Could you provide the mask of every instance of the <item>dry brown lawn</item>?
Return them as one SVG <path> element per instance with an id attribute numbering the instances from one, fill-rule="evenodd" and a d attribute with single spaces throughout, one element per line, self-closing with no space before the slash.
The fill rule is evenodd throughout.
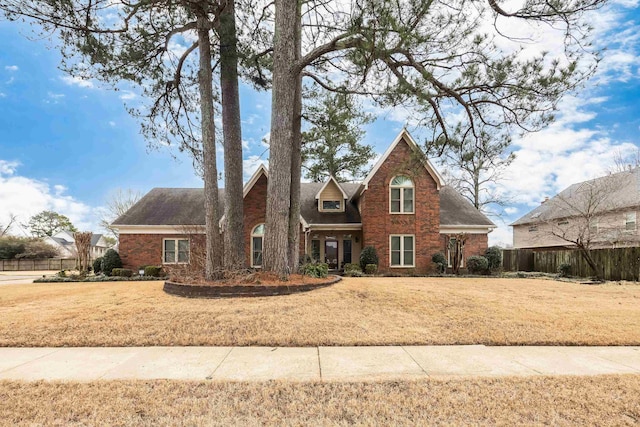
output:
<path id="1" fill-rule="evenodd" d="M 0 382 L 0 425 L 115 425 L 124 426 L 211 425 L 447 425 L 637 425 L 640 421 L 640 376 L 623 376 L 510 378 L 462 380 L 425 380 L 413 382 L 343 383 L 294 383 L 290 382 L 236 383 L 160 381 L 146 382 L 39 383 Z"/>
<path id="2" fill-rule="evenodd" d="M 640 286 L 630 284 L 593 286 L 539 279 L 452 278 L 350 278 L 330 287 L 296 295 L 259 298 L 229 299 L 186 299 L 165 294 L 162 290 L 162 282 L 128 282 L 13 285 L 0 286 L 0 346 L 146 346 L 151 345 L 290 346 L 340 345 L 443 344 L 532 345 L 640 345 Z"/>

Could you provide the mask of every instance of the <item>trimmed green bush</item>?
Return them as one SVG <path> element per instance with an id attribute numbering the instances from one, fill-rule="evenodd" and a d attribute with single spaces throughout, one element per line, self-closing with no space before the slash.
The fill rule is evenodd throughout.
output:
<path id="1" fill-rule="evenodd" d="M 164 276 L 164 273 L 161 266 L 145 266 L 144 269 L 144 276 L 160 277 Z"/>
<path id="2" fill-rule="evenodd" d="M 571 265 L 567 263 L 563 263 L 558 266 L 558 274 L 562 277 L 569 277 L 571 273 Z"/>
<path id="3" fill-rule="evenodd" d="M 310 277 L 317 278 L 323 278 L 327 277 L 328 273 L 328 264 L 324 263 L 309 263 L 302 266 L 302 274 Z"/>
<path id="4" fill-rule="evenodd" d="M 355 263 L 347 263 L 345 264 L 344 265 L 344 269 L 345 273 L 349 272 L 356 271 L 362 272 L 360 265 Z"/>
<path id="5" fill-rule="evenodd" d="M 101 270 L 105 275 L 110 276 L 112 275 L 112 270 L 115 268 L 122 268 L 123 264 L 119 255 L 116 251 L 112 249 L 108 249 L 103 257 L 101 265 Z"/>
<path id="6" fill-rule="evenodd" d="M 103 257 L 98 257 L 93 261 L 92 265 L 94 273 L 95 274 L 99 274 L 102 270 L 102 265 Z"/>
<path id="7" fill-rule="evenodd" d="M 440 273 L 444 273 L 446 269 L 447 265 L 447 260 L 445 256 L 442 252 L 436 252 L 432 257 L 432 261 L 436 266 L 437 271 Z"/>
<path id="8" fill-rule="evenodd" d="M 371 275 L 375 274 L 377 272 L 378 266 L 377 264 L 366 264 L 365 267 L 365 273 Z"/>
<path id="9" fill-rule="evenodd" d="M 483 256 L 472 256 L 467 259 L 467 268 L 471 274 L 483 274 L 487 272 L 489 263 L 487 259 Z"/>
<path id="10" fill-rule="evenodd" d="M 484 255 L 488 262 L 488 268 L 493 271 L 502 268 L 502 249 L 496 246 L 492 246 L 486 250 Z"/>
<path id="11" fill-rule="evenodd" d="M 111 272 L 111 276 L 118 277 L 132 277 L 133 273 L 134 272 L 130 269 L 120 268 L 113 268 Z"/>
<path id="12" fill-rule="evenodd" d="M 366 246 L 362 251 L 360 255 L 359 263 L 362 270 L 366 272 L 366 266 L 369 264 L 375 264 L 376 266 L 379 264 L 379 260 L 376 249 L 372 246 Z"/>

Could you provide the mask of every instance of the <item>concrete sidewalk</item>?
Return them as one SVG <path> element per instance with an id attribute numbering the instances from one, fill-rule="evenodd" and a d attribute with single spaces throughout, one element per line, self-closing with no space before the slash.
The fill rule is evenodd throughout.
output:
<path id="1" fill-rule="evenodd" d="M 108 348 L 0 348 L 0 379 L 23 380 L 70 380 L 81 381 L 127 379 L 156 379 L 260 381 L 271 380 L 319 381 L 326 380 L 348 381 L 477 376 L 593 375 L 606 374 L 640 374 L 640 347 L 490 347 L 476 345 L 472 346 L 411 346 L 278 348 L 260 347 L 130 347 Z"/>

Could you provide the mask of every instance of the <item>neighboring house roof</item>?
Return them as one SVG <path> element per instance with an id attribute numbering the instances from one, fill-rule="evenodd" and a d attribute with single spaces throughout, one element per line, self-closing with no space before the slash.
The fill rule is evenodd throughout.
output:
<path id="1" fill-rule="evenodd" d="M 103 236 L 103 234 L 92 234 L 91 245 L 91 247 L 99 246 L 98 245 Z M 108 247 L 108 245 L 104 245 L 103 247 Z"/>
<path id="2" fill-rule="evenodd" d="M 575 206 L 579 208 L 584 205 L 587 197 L 595 192 L 600 192 L 595 196 L 601 198 L 598 207 L 593 209 L 593 213 L 598 213 L 640 206 L 640 167 L 631 170 L 609 175 L 591 180 L 574 184 L 565 189 L 552 198 L 546 201 L 511 224 L 511 226 L 530 224 L 548 220 L 571 217 L 579 214 L 578 210 L 569 206 Z"/>
<path id="3" fill-rule="evenodd" d="M 137 203 L 124 215 L 117 219 L 113 224 L 118 225 L 204 225 L 204 190 L 189 188 L 154 188 Z M 318 212 L 315 196 L 324 183 L 301 183 L 301 215 L 309 225 L 320 224 L 357 224 L 361 223 L 360 215 L 352 199 L 360 186 L 356 183 L 342 183 L 341 186 L 348 196 L 344 212 Z M 462 225 L 469 225 L 491 227 L 496 227 L 487 217 L 473 207 L 471 203 L 449 186 L 444 186 L 440 191 L 440 223 L 445 226 Z M 223 205 L 223 189 L 220 189 L 220 213 L 224 212 Z"/>

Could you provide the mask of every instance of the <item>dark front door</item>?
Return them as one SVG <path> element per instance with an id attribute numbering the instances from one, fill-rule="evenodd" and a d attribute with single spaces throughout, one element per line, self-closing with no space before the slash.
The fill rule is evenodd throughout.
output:
<path id="1" fill-rule="evenodd" d="M 338 269 L 338 242 L 335 240 L 326 240 L 325 243 L 325 261 L 328 265 L 329 269 Z"/>

